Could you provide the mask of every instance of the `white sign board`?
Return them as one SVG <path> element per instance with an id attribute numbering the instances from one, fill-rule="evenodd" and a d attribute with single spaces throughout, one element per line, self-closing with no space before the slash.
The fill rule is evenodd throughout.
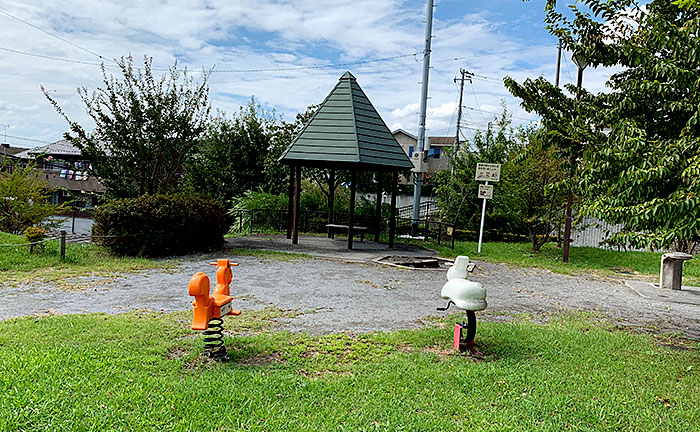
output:
<path id="1" fill-rule="evenodd" d="M 493 185 L 479 185 L 478 198 L 481 199 L 492 199 L 493 197 Z"/>
<path id="2" fill-rule="evenodd" d="M 497 182 L 500 180 L 500 176 L 501 164 L 483 163 L 477 163 L 475 181 L 482 181 Z"/>

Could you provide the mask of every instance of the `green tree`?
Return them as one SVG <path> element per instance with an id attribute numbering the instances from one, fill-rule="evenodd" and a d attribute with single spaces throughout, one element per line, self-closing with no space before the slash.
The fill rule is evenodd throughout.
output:
<path id="1" fill-rule="evenodd" d="M 477 131 L 472 141 L 467 141 L 456 153 L 450 155 L 452 165 L 454 169 L 453 174 L 448 170 L 440 170 L 433 179 L 434 192 L 442 213 L 442 217 L 462 228 L 476 229 L 481 209 L 481 201 L 477 199 L 479 182 L 475 181 L 476 166 L 477 162 L 492 163 L 504 163 L 514 145 L 517 138 L 516 133 L 511 126 L 511 119 L 504 107 L 503 113 L 488 124 L 485 132 Z M 494 199 L 489 206 L 489 216 L 493 215 L 500 199 L 500 185 L 494 184 Z"/>
<path id="2" fill-rule="evenodd" d="M 500 206 L 503 212 L 509 214 L 509 219 L 519 221 L 531 242 L 533 251 L 538 251 L 562 223 L 567 193 L 560 187 L 566 176 L 565 163 L 558 157 L 554 147 L 545 148 L 537 141 L 535 129 L 524 131 L 523 136 L 512 149 L 502 170 Z"/>
<path id="3" fill-rule="evenodd" d="M 26 228 L 34 226 L 47 227 L 52 225 L 47 219 L 64 208 L 63 207 L 50 204 L 48 200 L 50 193 L 46 183 L 42 178 L 41 174 L 32 163 L 25 166 L 17 165 L 11 166 L 5 165 L 0 170 L 0 231 L 16 234 L 24 233 Z"/>
<path id="4" fill-rule="evenodd" d="M 57 102 L 45 92 L 47 98 L 70 125 L 70 132 L 65 134 L 91 163 L 91 172 L 103 182 L 109 196 L 123 198 L 172 192 L 176 189 L 183 165 L 194 153 L 205 132 L 211 109 L 208 100 L 207 73 L 203 74 L 202 83 L 196 84 L 185 68 L 184 72 L 177 71 L 177 63 L 170 69 L 169 73 L 158 78 L 154 76 L 151 58 L 145 58 L 143 70 L 134 68 L 133 60 L 130 56 L 117 61 L 121 74 L 119 79 L 108 73 L 102 64 L 104 86 L 91 93 L 84 87 L 77 90 L 85 105 L 87 113 L 96 125 L 91 133 L 81 125 L 69 119 Z"/>
<path id="5" fill-rule="evenodd" d="M 554 123 L 556 118 L 575 118 L 559 136 L 580 144 L 576 162 L 579 168 L 578 187 L 583 199 L 581 212 L 610 222 L 624 224 L 624 230 L 611 236 L 610 241 L 640 247 L 658 248 L 674 246 L 680 250 L 691 251 L 699 238 L 700 220 L 700 57 L 700 15 L 696 1 L 674 2 L 667 0 L 656 0 L 641 7 L 630 1 L 583 0 L 582 7 L 572 6 L 573 20 L 556 10 L 556 1 L 549 0 L 546 22 L 551 33 L 560 38 L 565 46 L 582 55 L 591 66 L 620 66 L 623 70 L 612 75 L 607 83 L 611 92 L 594 95 L 568 88 L 579 97 L 578 101 L 559 103 L 551 85 L 542 79 L 527 81 L 522 85 L 506 80 L 512 92 L 523 99 L 523 107 L 540 113 L 551 137 L 560 132 Z"/>
<path id="6" fill-rule="evenodd" d="M 245 106 L 241 107 L 238 113 L 229 119 L 225 118 L 225 114 L 213 120 L 199 148 L 198 154 L 194 156 L 186 166 L 186 176 L 188 185 L 197 192 L 207 194 L 229 205 L 233 199 L 242 196 L 247 190 L 257 190 L 278 193 L 285 184 L 284 177 L 268 178 L 268 175 L 279 176 L 284 175 L 270 160 L 274 152 L 275 136 L 280 128 L 280 123 L 274 112 L 265 110 L 253 99 Z"/>

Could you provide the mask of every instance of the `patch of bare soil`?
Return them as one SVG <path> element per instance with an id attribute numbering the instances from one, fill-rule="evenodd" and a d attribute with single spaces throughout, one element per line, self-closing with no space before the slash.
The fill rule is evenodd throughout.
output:
<path id="1" fill-rule="evenodd" d="M 494 354 L 488 354 L 483 351 L 477 343 L 470 351 L 463 352 L 458 351 L 451 347 L 446 349 L 444 345 L 434 345 L 423 348 L 422 352 L 435 354 L 438 360 L 442 362 L 450 358 L 460 357 L 469 359 L 476 363 L 495 361 L 499 358 Z"/>

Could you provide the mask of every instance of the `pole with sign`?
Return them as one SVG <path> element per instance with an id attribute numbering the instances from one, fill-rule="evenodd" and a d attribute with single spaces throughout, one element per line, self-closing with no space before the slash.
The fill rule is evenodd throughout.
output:
<path id="1" fill-rule="evenodd" d="M 483 199 L 482 211 L 479 236 L 478 249 L 478 253 L 481 253 L 486 206 L 487 200 L 493 198 L 493 185 L 489 185 L 489 181 L 494 182 L 498 182 L 500 179 L 500 174 L 501 164 L 481 163 L 477 163 L 475 181 L 485 181 L 485 185 L 479 185 L 478 199 L 479 198 Z"/>

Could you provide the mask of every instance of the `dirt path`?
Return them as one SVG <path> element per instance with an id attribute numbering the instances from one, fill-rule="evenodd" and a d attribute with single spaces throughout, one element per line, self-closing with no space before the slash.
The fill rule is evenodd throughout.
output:
<path id="1" fill-rule="evenodd" d="M 287 330 L 323 333 L 346 331 L 357 332 L 416 327 L 421 316 L 442 314 L 434 310 L 446 303 L 438 296 L 446 277 L 444 271 L 420 271 L 326 259 L 305 259 L 290 261 L 274 261 L 249 257 L 232 257 L 241 264 L 234 271 L 232 295 L 237 297 L 234 307 L 247 310 L 271 306 L 304 311 L 299 317 L 281 323 Z M 502 265 L 479 262 L 472 279 L 483 283 L 487 290 L 488 312 L 545 314 L 553 311 L 580 310 L 606 313 L 626 324 L 681 333 L 700 340 L 700 306 L 662 302 L 642 298 L 620 281 L 606 281 L 561 275 L 533 269 L 515 269 Z M 187 293 L 187 281 L 196 271 L 203 271 L 214 278 L 214 269 L 208 264 L 215 256 L 185 260 L 181 266 L 168 272 L 152 271 L 130 274 L 111 280 L 88 277 L 71 280 L 80 289 L 68 290 L 45 284 L 0 287 L 3 297 L 0 307 L 0 320 L 17 316 L 100 312 L 113 313 L 145 308 L 160 311 L 190 310 L 191 300 Z"/>

